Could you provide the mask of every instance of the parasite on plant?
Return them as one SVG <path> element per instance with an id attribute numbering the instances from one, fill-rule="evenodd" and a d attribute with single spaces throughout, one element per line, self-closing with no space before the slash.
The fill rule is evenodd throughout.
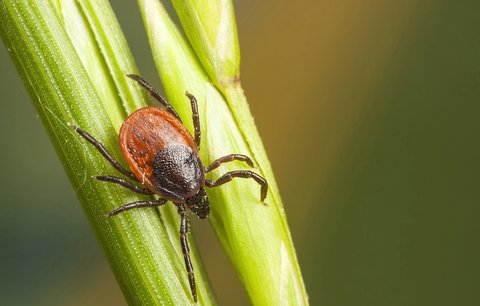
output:
<path id="1" fill-rule="evenodd" d="M 234 178 L 253 178 L 261 187 L 261 202 L 266 198 L 268 187 L 267 181 L 256 173 L 249 170 L 237 170 L 226 173 L 216 180 L 207 179 L 204 175 L 219 167 L 223 163 L 235 160 L 244 162 L 253 168 L 253 162 L 248 156 L 240 154 L 230 154 L 219 158 L 205 168 L 199 156 L 201 137 L 200 123 L 196 98 L 187 91 L 186 95 L 191 103 L 194 132 L 194 137 L 187 131 L 175 110 L 166 99 L 145 80 L 138 75 L 127 75 L 148 91 L 150 95 L 160 102 L 163 108 L 151 107 L 144 107 L 131 114 L 122 125 L 119 135 L 119 145 L 123 156 L 131 170 L 125 169 L 105 148 L 101 143 L 81 128 L 74 126 L 75 131 L 94 146 L 113 167 L 129 179 L 144 186 L 141 187 L 123 178 L 107 175 L 95 176 L 99 180 L 117 184 L 137 193 L 147 195 L 159 195 L 159 200 L 138 201 L 126 204 L 112 211 L 107 215 L 111 217 L 134 208 L 155 207 L 164 205 L 168 200 L 177 206 L 180 217 L 180 241 L 193 300 L 197 303 L 197 295 L 192 263 L 190 259 L 187 238 L 188 227 L 187 218 L 187 208 L 197 216 L 202 219 L 207 217 L 210 211 L 210 206 L 205 187 L 216 187 L 229 182 Z"/>

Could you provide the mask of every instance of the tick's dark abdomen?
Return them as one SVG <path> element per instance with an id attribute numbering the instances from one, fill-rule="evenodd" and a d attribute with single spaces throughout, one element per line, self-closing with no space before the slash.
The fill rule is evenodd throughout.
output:
<path id="1" fill-rule="evenodd" d="M 173 198 L 184 199 L 189 198 L 196 194 L 199 188 L 204 185 L 204 173 L 201 162 L 198 155 L 189 147 L 183 144 L 177 143 L 167 145 L 157 154 L 153 163 L 153 174 L 155 181 L 156 187 L 162 194 L 167 195 Z"/>

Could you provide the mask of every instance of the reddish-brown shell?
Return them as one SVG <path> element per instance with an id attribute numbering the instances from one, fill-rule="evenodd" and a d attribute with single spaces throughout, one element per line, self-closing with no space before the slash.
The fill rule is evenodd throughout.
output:
<path id="1" fill-rule="evenodd" d="M 154 107 L 146 107 L 138 110 L 131 114 L 122 125 L 119 135 L 119 144 L 123 155 L 132 171 L 138 180 L 151 191 L 158 194 L 160 193 L 155 187 L 153 179 L 153 163 L 158 152 L 162 150 L 167 144 L 178 143 L 184 144 L 191 148 L 193 151 L 198 153 L 198 149 L 191 135 L 179 120 L 166 110 Z"/>

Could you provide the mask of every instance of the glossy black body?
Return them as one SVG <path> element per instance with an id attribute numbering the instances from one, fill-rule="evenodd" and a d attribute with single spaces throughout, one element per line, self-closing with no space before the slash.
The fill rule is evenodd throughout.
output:
<path id="1" fill-rule="evenodd" d="M 175 143 L 165 146 L 156 156 L 153 163 L 153 174 L 156 187 L 161 193 L 167 195 L 171 198 L 176 198 L 178 202 L 183 202 L 185 199 L 190 198 L 196 194 L 200 188 L 204 186 L 205 174 L 202 163 L 197 153 L 189 147 L 183 144 Z"/>

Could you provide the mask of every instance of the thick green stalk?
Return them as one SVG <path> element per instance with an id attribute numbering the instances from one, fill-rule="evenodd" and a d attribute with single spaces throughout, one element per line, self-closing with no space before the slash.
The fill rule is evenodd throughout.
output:
<path id="1" fill-rule="evenodd" d="M 239 51 L 232 2 L 223 0 L 203 1 L 172 1 L 189 40 L 190 45 L 176 28 L 160 2 L 156 0 L 138 0 L 157 67 L 168 97 L 184 117 L 191 113 L 183 92 L 188 91 L 198 98 L 204 140 L 201 147 L 202 159 L 207 163 L 221 156 L 231 153 L 241 153 L 253 157 L 258 169 L 253 169 L 268 180 L 270 187 L 267 199 L 263 205 L 259 200 L 259 186 L 252 180 L 237 180 L 207 192 L 212 202 L 211 224 L 232 262 L 254 305 L 307 305 L 308 300 L 280 197 L 273 173 L 239 81 Z M 229 163 L 210 174 L 213 179 L 228 171 L 246 167 L 243 163 Z"/>
<path id="2" fill-rule="evenodd" d="M 240 73 L 240 52 L 236 27 L 235 16 L 232 1 L 228 0 L 212 0 L 208 1 L 194 0 L 190 1 L 176 0 L 171 0 L 179 17 L 186 34 L 198 57 L 210 79 L 215 83 L 218 88 L 222 88 L 226 85 L 239 81 Z"/>
<path id="3" fill-rule="evenodd" d="M 0 34 L 23 80 L 79 198 L 83 208 L 101 243 L 128 302 L 133 305 L 184 305 L 193 303 L 187 279 L 178 237 L 178 215 L 172 204 L 160 209 L 141 209 L 125 213 L 110 219 L 106 217 L 106 213 L 123 204 L 137 200 L 146 199 L 114 185 L 92 180 L 92 175 L 116 173 L 93 147 L 80 138 L 72 129 L 71 124 L 79 125 L 100 140 L 118 159 L 119 155 L 116 132 L 127 113 L 147 104 L 144 95 L 134 83 L 125 77 L 125 73 L 137 73 L 136 68 L 120 29 L 107 1 L 67 1 L 2 0 L 0 4 Z M 192 246 L 192 259 L 195 266 L 200 303 L 207 305 L 215 304 L 195 247 Z"/>

